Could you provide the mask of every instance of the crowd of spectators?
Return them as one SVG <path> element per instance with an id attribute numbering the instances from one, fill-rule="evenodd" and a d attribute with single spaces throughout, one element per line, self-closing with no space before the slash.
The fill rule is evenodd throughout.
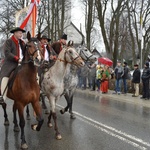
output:
<path id="1" fill-rule="evenodd" d="M 133 74 L 131 79 L 131 76 L 130 69 L 126 61 L 125 63 L 124 61 L 123 65 L 118 59 L 116 67 L 113 69 L 107 65 L 92 63 L 94 64 L 88 64 L 88 63 L 83 67 L 79 69 L 78 75 L 79 79 L 78 86 L 77 88 L 79 88 L 83 90 L 87 89 L 87 88 L 92 91 L 97 91 L 102 93 L 103 94 L 109 93 L 108 92 L 109 86 L 109 82 L 112 82 L 112 79 L 116 80 L 115 81 L 114 92 L 111 93 L 119 95 L 122 94 L 126 95 L 128 92 L 128 88 L 129 88 L 127 83 L 128 79 L 133 85 L 133 93 L 132 97 L 138 97 L 140 94 L 139 90 L 140 82 L 142 85 L 142 95 L 141 99 L 148 100 L 150 99 L 150 86 L 149 82 L 150 78 L 150 73 L 149 62 L 146 62 L 144 65 L 143 72 L 140 71 L 138 64 L 134 64 L 134 69 Z"/>

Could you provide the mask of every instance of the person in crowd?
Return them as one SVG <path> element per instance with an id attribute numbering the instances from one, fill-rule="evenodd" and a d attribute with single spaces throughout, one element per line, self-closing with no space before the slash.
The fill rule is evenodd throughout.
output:
<path id="1" fill-rule="evenodd" d="M 63 34 L 60 39 L 60 40 L 55 42 L 51 44 L 52 49 L 53 48 L 57 55 L 61 52 L 60 51 L 64 48 L 65 45 L 66 47 L 67 35 L 68 34 L 63 33 Z"/>
<path id="2" fill-rule="evenodd" d="M 150 73 L 149 62 L 146 62 L 144 65 L 143 74 L 142 72 L 142 76 L 141 79 L 142 77 L 143 91 L 141 99 L 148 100 L 149 100 L 150 96 L 149 89 L 150 91 L 150 87 L 148 86 L 150 86 L 149 82 L 150 78 Z"/>
<path id="3" fill-rule="evenodd" d="M 117 65 L 114 70 L 114 71 L 116 82 L 115 87 L 116 85 L 115 90 L 116 91 L 112 94 L 116 94 L 120 95 L 121 93 L 121 85 L 122 77 L 124 74 L 124 69 L 121 65 L 121 61 L 119 60 L 117 61 Z"/>
<path id="4" fill-rule="evenodd" d="M 138 69 L 138 64 L 135 64 L 134 66 L 134 70 L 133 75 L 132 82 L 134 85 L 135 92 L 134 93 L 132 96 L 133 97 L 138 97 L 139 95 L 139 87 L 141 76 L 141 72 L 139 68 Z"/>
<path id="5" fill-rule="evenodd" d="M 102 70 L 101 84 L 100 90 L 102 91 L 102 94 L 104 94 L 108 92 L 108 83 L 110 74 L 109 70 L 109 66 L 107 65 L 105 65 L 103 71 Z"/>
<path id="6" fill-rule="evenodd" d="M 87 82 L 89 71 L 88 65 L 85 63 L 86 64 L 82 67 L 81 68 L 81 76 L 82 80 L 81 78 L 82 82 L 82 90 L 85 90 L 87 87 Z"/>
<path id="7" fill-rule="evenodd" d="M 129 76 L 129 67 L 127 66 L 127 62 L 124 62 L 123 66 L 124 68 L 124 73 L 122 77 L 123 85 L 124 89 L 124 93 L 126 96 L 127 92 L 127 80 Z"/>
<path id="8" fill-rule="evenodd" d="M 97 91 L 100 91 L 100 87 L 102 74 L 100 73 L 102 73 L 102 69 L 100 65 L 97 65 L 96 68 L 96 79 Z"/>
<path id="9" fill-rule="evenodd" d="M 90 70 L 89 71 L 89 79 L 90 87 L 91 91 L 95 91 L 96 83 L 95 84 L 96 80 L 96 65 L 94 62 L 93 64 L 89 65 Z"/>
<path id="10" fill-rule="evenodd" d="M 4 46 L 4 55 L 5 55 L 3 63 L 1 69 L 0 75 L 1 89 L 0 104 L 4 103 L 5 99 L 6 101 L 7 90 L 7 86 L 10 74 L 11 74 L 13 70 L 17 67 L 19 63 L 21 63 L 23 56 L 23 51 L 25 47 L 25 44 L 23 40 L 22 41 L 23 33 L 25 32 L 27 32 L 19 27 L 16 27 L 9 32 L 13 34 L 9 39 L 8 39 L 5 41 Z"/>

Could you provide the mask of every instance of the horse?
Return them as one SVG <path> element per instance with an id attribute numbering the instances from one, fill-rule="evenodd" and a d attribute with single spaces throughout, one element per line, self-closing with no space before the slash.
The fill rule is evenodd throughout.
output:
<path id="1" fill-rule="evenodd" d="M 50 105 L 50 113 L 48 117 L 48 126 L 51 127 L 52 127 L 51 118 L 52 116 L 54 121 L 54 126 L 56 137 L 56 139 L 60 140 L 62 137 L 58 130 L 56 110 L 56 104 L 62 94 L 64 90 L 64 78 L 66 74 L 66 70 L 67 72 L 70 68 L 70 65 L 73 64 L 77 66 L 84 66 L 84 62 L 81 58 L 76 51 L 74 47 L 68 46 L 64 48 L 63 48 L 59 54 L 57 59 L 54 65 L 44 74 L 44 78 L 41 84 L 42 91 L 45 93 L 49 101 Z"/>
<path id="2" fill-rule="evenodd" d="M 66 100 L 67 104 L 67 106 L 59 111 L 61 112 L 59 113 L 63 114 L 68 111 L 69 108 L 70 117 L 71 119 L 75 119 L 76 118 L 72 110 L 73 101 L 73 97 L 78 83 L 78 74 L 77 76 L 78 67 L 74 66 L 76 65 L 71 65 L 70 68 L 70 73 L 69 70 L 65 76 L 64 81 L 65 87 L 64 96 Z M 85 62 L 86 65 L 86 62 L 94 63 L 97 60 L 96 56 L 91 53 L 84 45 L 79 45 L 81 46 L 77 47 L 77 51 L 80 56 Z M 88 66 L 83 66 L 86 67 Z"/>
<path id="3" fill-rule="evenodd" d="M 25 125 L 24 112 L 24 108 L 27 104 L 31 103 L 34 110 L 36 114 L 36 118 L 38 122 L 38 124 L 33 124 L 32 123 L 31 128 L 36 131 L 40 131 L 41 127 L 43 123 L 42 110 L 39 102 L 40 92 L 40 88 L 37 82 L 37 66 L 39 66 L 42 60 L 41 47 L 40 43 L 37 38 L 31 38 L 31 36 L 29 32 L 28 31 L 27 36 L 28 42 L 26 43 L 24 51 L 23 58 L 21 65 L 17 67 L 15 71 L 13 72 L 16 72 L 16 76 L 10 75 L 14 77 L 12 86 L 10 88 L 8 85 L 8 88 L 7 97 L 13 100 L 14 101 L 13 108 L 13 115 L 14 131 L 17 132 L 20 130 L 19 128 L 16 113 L 18 109 L 19 117 L 19 124 L 21 129 L 21 148 L 23 149 L 27 149 L 28 147 L 27 143 L 25 139 L 24 129 Z M 6 107 L 6 103 L 2 104 L 2 105 L 4 112 L 5 121 L 4 123 L 5 125 L 9 125 L 9 121 L 7 117 Z M 10 76 L 9 82 L 12 82 L 11 78 Z"/>
<path id="4" fill-rule="evenodd" d="M 69 108 L 70 117 L 71 119 L 75 119 L 76 118 L 72 110 L 73 100 L 73 96 L 75 92 L 78 82 L 78 74 L 77 76 L 78 67 L 72 64 L 71 66 L 70 64 L 70 69 L 68 69 L 68 71 L 65 76 L 64 81 L 64 90 L 63 94 L 66 100 L 67 104 L 67 106 L 59 111 L 61 112 L 59 113 L 63 114 L 68 111 Z M 96 56 L 91 53 L 90 50 L 87 49 L 85 45 L 81 44 L 83 45 L 78 46 L 76 49 L 76 50 L 80 56 L 84 61 L 84 62 L 88 62 L 93 63 L 97 60 Z M 49 114 L 47 108 L 46 104 L 45 103 L 45 96 L 43 95 L 41 95 L 42 105 L 43 109 L 45 109 L 45 114 Z M 73 46 L 73 42 L 71 45 L 71 41 L 67 42 L 72 46 Z M 88 66 L 83 66 L 86 67 Z"/>

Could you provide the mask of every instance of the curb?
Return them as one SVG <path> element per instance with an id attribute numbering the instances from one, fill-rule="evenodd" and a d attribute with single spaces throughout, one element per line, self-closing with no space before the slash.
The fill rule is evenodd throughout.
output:
<path id="1" fill-rule="evenodd" d="M 136 105 L 150 108 L 150 100 L 146 100 L 140 99 L 141 95 L 138 96 L 140 97 L 132 97 L 132 94 L 131 93 L 127 93 L 127 95 L 121 94 L 122 95 L 113 94 L 112 95 L 113 91 L 109 90 L 107 94 L 103 94 L 97 91 L 91 91 L 88 89 L 84 90 L 78 89 L 76 89 L 77 92 L 84 93 L 97 96 L 102 97 L 111 98 L 108 100 L 113 100 L 117 101 L 126 102 L 126 103 Z"/>

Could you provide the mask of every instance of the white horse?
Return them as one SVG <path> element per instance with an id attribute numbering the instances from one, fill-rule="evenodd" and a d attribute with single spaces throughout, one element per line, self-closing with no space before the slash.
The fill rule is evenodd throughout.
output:
<path id="1" fill-rule="evenodd" d="M 62 138 L 60 133 L 59 133 L 57 124 L 56 108 L 56 103 L 59 98 L 60 100 L 60 97 L 62 94 L 64 90 L 64 78 L 66 74 L 66 70 L 67 72 L 70 68 L 70 65 L 73 64 L 77 66 L 84 66 L 84 62 L 77 52 L 76 52 L 75 48 L 71 47 L 65 47 L 67 48 L 63 48 L 58 57 L 54 65 L 44 74 L 44 78 L 41 84 L 42 90 L 46 95 L 49 101 L 50 105 L 50 113 L 48 119 L 48 126 L 51 127 L 52 127 L 51 121 L 51 117 L 53 117 L 54 123 L 54 128 L 56 132 L 56 139 L 60 139 Z"/>
<path id="2" fill-rule="evenodd" d="M 78 83 L 78 77 L 77 70 L 78 72 L 78 67 L 74 65 L 72 65 L 71 64 L 70 69 L 66 74 L 64 80 L 65 87 L 64 96 L 67 102 L 67 106 L 64 108 L 60 110 L 61 114 L 63 114 L 68 111 L 69 108 L 70 117 L 71 119 L 75 119 L 76 118 L 72 110 L 73 101 L 73 97 Z M 93 63 L 97 60 L 96 56 L 91 53 L 84 45 L 80 45 L 77 49 L 77 51 L 81 58 L 86 62 Z M 84 66 L 82 67 L 86 67 L 88 66 Z"/>

